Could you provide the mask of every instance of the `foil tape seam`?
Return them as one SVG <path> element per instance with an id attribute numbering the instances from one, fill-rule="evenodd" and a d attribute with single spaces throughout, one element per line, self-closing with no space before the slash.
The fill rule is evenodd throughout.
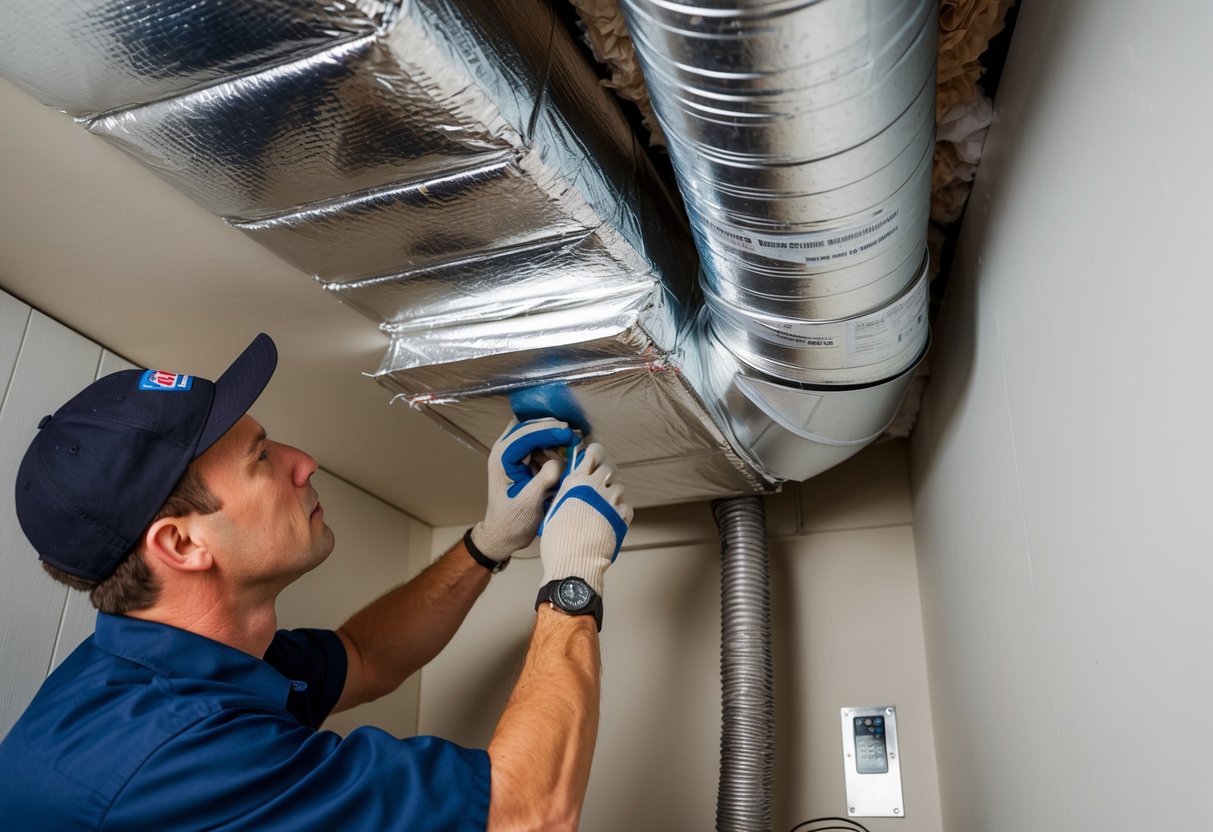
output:
<path id="1" fill-rule="evenodd" d="M 588 307 L 600 303 L 623 300 L 635 295 L 635 289 L 630 286 L 621 286 L 595 293 L 589 292 L 567 299 L 559 298 L 535 301 L 527 305 L 525 311 L 517 312 L 510 309 L 499 315 L 493 313 L 492 309 L 478 309 L 474 312 L 480 320 L 487 322 L 516 320 L 543 313 Z M 459 325 L 468 317 L 468 312 L 461 309 L 452 312 L 404 321 L 379 323 L 379 329 L 390 335 L 411 335 Z M 655 336 L 639 321 L 634 325 L 642 329 L 651 340 L 656 340 Z M 353 300 L 350 305 L 357 305 Z"/>
<path id="2" fill-rule="evenodd" d="M 578 230 L 556 234 L 541 240 L 528 240 L 496 249 L 486 254 L 472 254 L 467 256 L 403 271 L 390 272 L 347 280 L 326 280 L 316 277 L 326 291 L 350 291 L 404 281 L 410 278 L 435 274 L 461 266 L 530 251 L 542 251 L 554 246 L 562 246 L 581 242 L 593 235 L 594 230 Z"/>
<path id="3" fill-rule="evenodd" d="M 331 199 L 316 201 L 306 206 L 256 220 L 229 217 L 224 219 L 227 223 L 241 230 L 253 232 L 293 226 L 301 222 L 320 220 L 330 217 L 343 217 L 352 209 L 372 207 L 381 199 L 417 194 L 424 195 L 427 188 L 454 182 L 471 174 L 490 174 L 508 170 L 514 166 L 514 151 L 506 151 L 474 157 L 472 161 L 479 163 L 448 168 L 448 172 L 441 176 L 384 185 L 349 194 L 340 194 Z"/>
<path id="4" fill-rule="evenodd" d="M 546 376 L 537 376 L 521 382 L 511 381 L 501 384 L 489 384 L 479 387 L 448 391 L 415 394 L 399 393 L 392 397 L 391 402 L 404 401 L 411 409 L 420 410 L 425 406 L 455 404 L 468 399 L 504 395 L 514 390 L 556 381 L 569 382 L 610 376 L 648 366 L 652 370 L 659 366 L 655 359 L 638 356 L 634 358 L 613 359 L 600 365 L 572 372 L 562 371 Z M 383 374 L 363 374 L 368 377 L 381 378 Z"/>

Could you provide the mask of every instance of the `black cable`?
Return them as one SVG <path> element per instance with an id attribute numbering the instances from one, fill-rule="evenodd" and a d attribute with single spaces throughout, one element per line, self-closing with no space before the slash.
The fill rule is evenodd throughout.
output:
<path id="1" fill-rule="evenodd" d="M 847 826 L 835 826 L 821 827 L 810 830 L 805 828 L 802 832 L 857 832 L 871 832 L 865 826 L 856 821 L 840 817 L 823 817 L 801 822 L 792 828 L 789 832 L 797 832 L 803 828 L 813 824 L 828 822 L 838 822 L 850 825 Z"/>

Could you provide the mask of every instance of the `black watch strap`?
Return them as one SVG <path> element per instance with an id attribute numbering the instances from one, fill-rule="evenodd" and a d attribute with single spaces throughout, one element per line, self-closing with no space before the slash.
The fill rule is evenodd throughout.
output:
<path id="1" fill-rule="evenodd" d="M 488 557 L 477 548 L 472 540 L 471 527 L 464 533 L 463 542 L 468 552 L 477 563 L 494 574 L 505 569 L 511 559 L 509 556 L 500 561 L 496 561 Z"/>
<path id="2" fill-rule="evenodd" d="M 535 609 L 545 602 L 550 604 L 554 608 L 570 616 L 581 615 L 593 615 L 598 631 L 601 632 L 604 608 L 602 598 L 580 578 L 575 577 L 560 579 L 555 579 L 541 586 L 536 599 Z M 577 581 L 584 585 L 591 597 L 587 605 L 579 609 L 570 609 L 561 603 L 558 593 L 558 589 L 564 582 L 570 580 Z"/>

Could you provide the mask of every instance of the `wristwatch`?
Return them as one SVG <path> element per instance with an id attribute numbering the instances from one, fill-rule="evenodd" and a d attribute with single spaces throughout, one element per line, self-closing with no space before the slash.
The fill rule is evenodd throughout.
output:
<path id="1" fill-rule="evenodd" d="M 550 603 L 552 607 L 569 615 L 593 615 L 599 631 L 601 631 L 603 615 L 603 600 L 581 577 L 572 576 L 562 579 L 552 580 L 540 588 L 535 605 L 536 610 L 544 602 Z"/>

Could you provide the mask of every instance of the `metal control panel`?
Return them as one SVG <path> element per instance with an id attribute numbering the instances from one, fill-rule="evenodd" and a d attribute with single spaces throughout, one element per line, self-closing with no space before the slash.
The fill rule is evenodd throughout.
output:
<path id="1" fill-rule="evenodd" d="M 841 720 L 848 817 L 904 817 L 904 811 L 895 705 L 867 707 L 845 707 L 841 709 Z"/>

